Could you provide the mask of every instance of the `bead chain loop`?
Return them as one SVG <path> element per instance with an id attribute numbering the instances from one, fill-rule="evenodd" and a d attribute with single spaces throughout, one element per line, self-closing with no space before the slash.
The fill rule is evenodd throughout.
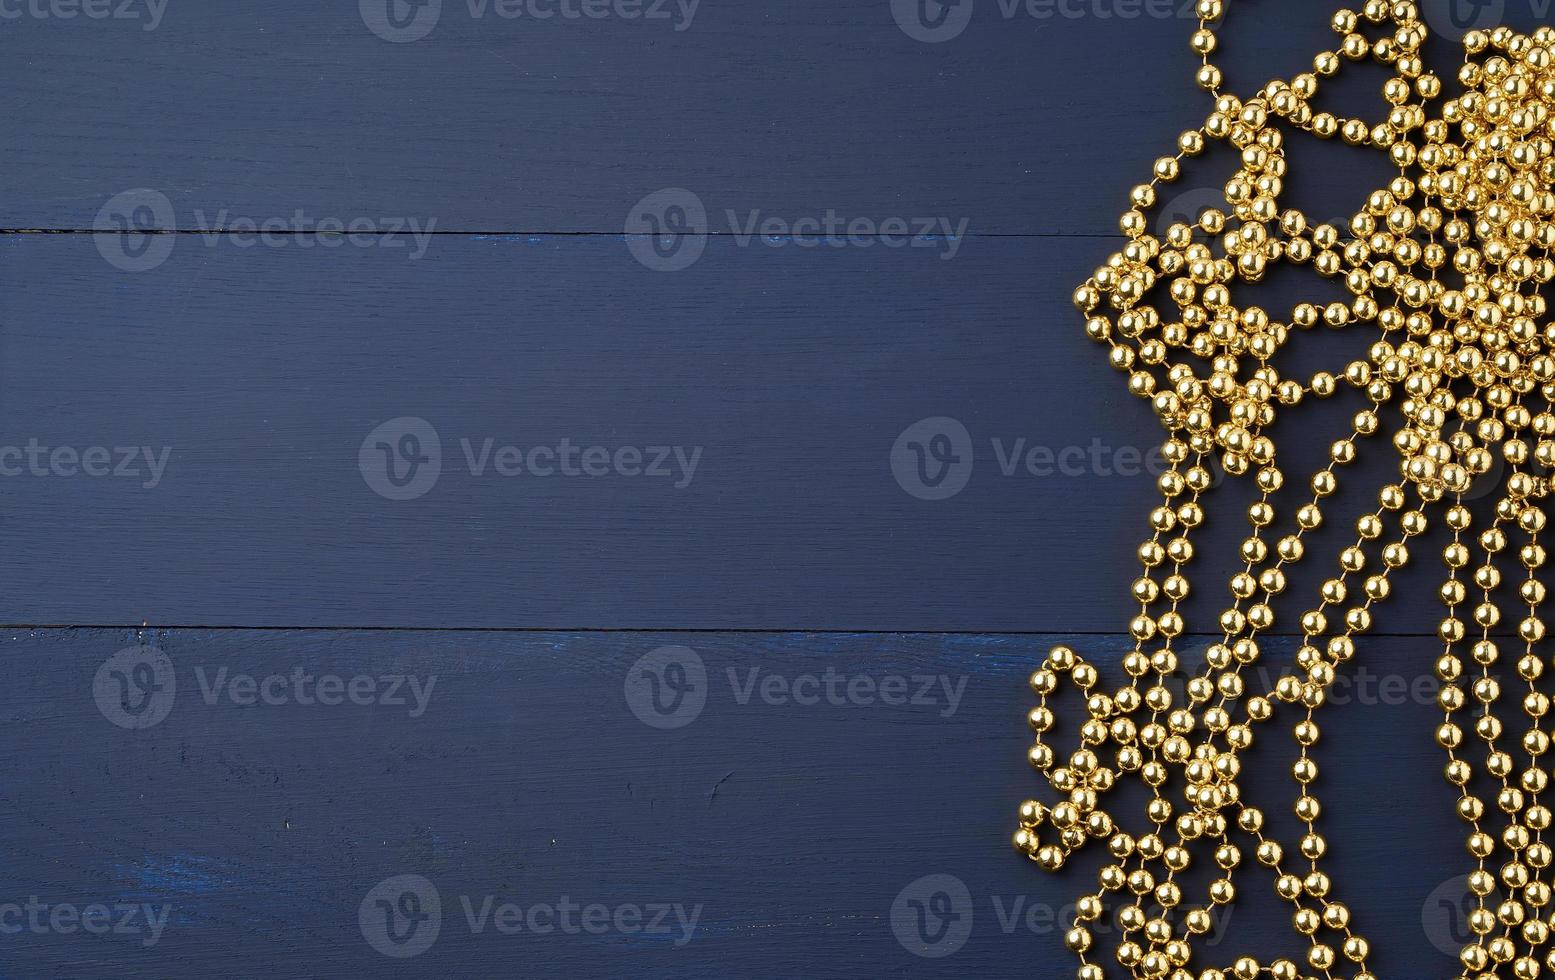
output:
<path id="1" fill-rule="evenodd" d="M 1437 672 L 1443 720 L 1435 733 L 1468 835 L 1471 939 L 1460 950 L 1460 980 L 1555 976 L 1555 852 L 1542 836 L 1555 819 L 1547 803 L 1550 696 L 1540 690 L 1545 508 L 1555 461 L 1555 334 L 1541 290 L 1555 274 L 1555 27 L 1524 35 L 1504 27 L 1465 35 L 1460 95 L 1449 99 L 1421 56 L 1429 32 L 1414 1 L 1371 0 L 1331 18 L 1340 43 L 1292 79 L 1274 79 L 1248 100 L 1228 93 L 1213 56 L 1227 0 L 1196 0 L 1196 82 L 1215 102 L 1203 125 L 1178 137 L 1176 154 L 1157 159 L 1150 183 L 1135 186 L 1119 226 L 1127 240 L 1073 295 L 1087 331 L 1167 429 L 1161 506 L 1151 511 L 1130 596 L 1137 603 L 1122 687 L 1102 694 L 1097 668 L 1062 645 L 1032 674 L 1031 762 L 1060 800 L 1021 804 L 1015 847 L 1051 872 L 1092 841 L 1104 840 L 1109 857 L 1095 891 L 1080 896 L 1065 943 L 1079 957 L 1078 980 L 1106 978 L 1095 924 L 1110 913 L 1117 926 L 1111 958 L 1131 977 L 1149 980 L 1333 980 L 1337 973 L 1368 980 L 1370 948 L 1322 865 L 1328 845 L 1318 830 L 1318 711 L 1391 588 L 1390 574 L 1411 560 L 1411 544 L 1439 514 L 1449 532 Z M 1339 481 L 1365 441 L 1384 433 L 1384 415 L 1399 422 L 1388 438 L 1399 457 L 1399 481 L 1383 486 L 1313 607 L 1300 614 L 1296 669 L 1259 694 L 1243 678 L 1276 620 L 1275 605 Z M 1178 690 L 1192 533 L 1203 525 L 1216 462 L 1231 479 L 1251 474 L 1259 494 L 1246 513 L 1250 527 L 1203 667 Z M 1279 205 L 1287 169 L 1284 127 L 1386 153 L 1399 172 L 1340 229 Z M 1246 843 L 1307 940 L 1305 963 L 1247 955 L 1218 966 L 1201 963 L 1194 944 L 1214 928 L 1214 910 L 1234 902 Z M 1366 398 L 1279 538 L 1273 497 L 1287 482 L 1268 431 L 1280 409 L 1336 396 L 1347 386 Z M 1289 849 L 1267 832 L 1263 811 L 1242 797 L 1241 758 L 1277 712 L 1294 716 L 1297 839 Z M 1212 140 L 1239 151 L 1240 166 L 1224 187 L 1225 204 L 1153 235 L 1145 213 Z M 1364 358 L 1304 380 L 1282 377 L 1270 361 L 1293 335 L 1318 327 L 1378 330 Z M 1310 267 L 1347 287 L 1349 302 L 1298 303 L 1285 322 L 1258 306 L 1233 303 L 1233 288 L 1258 282 L 1280 262 Z M 1313 97 L 1347 63 L 1371 59 L 1387 67 L 1386 117 L 1375 124 L 1314 109 Z M 1517 676 L 1529 725 L 1515 746 L 1499 714 L 1503 573 L 1510 551 L 1526 573 L 1517 589 Z M 1083 693 L 1087 718 L 1064 765 L 1049 742 L 1061 680 Z M 1101 802 L 1126 777 L 1148 788 L 1142 833 Z M 1176 879 L 1206 852 L 1219 874 L 1194 902 Z M 1494 516 L 1477 519 L 1465 502 L 1494 490 Z M 1475 795 L 1476 774 L 1489 778 L 1494 801 Z M 1159 285 L 1171 304 L 1150 300 Z"/>

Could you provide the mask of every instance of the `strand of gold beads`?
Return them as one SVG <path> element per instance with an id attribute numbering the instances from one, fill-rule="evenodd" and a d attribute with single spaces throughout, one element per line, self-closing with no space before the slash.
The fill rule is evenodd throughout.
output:
<path id="1" fill-rule="evenodd" d="M 1127 240 L 1074 294 L 1088 331 L 1166 427 L 1163 473 L 1131 596 L 1138 604 L 1121 687 L 1103 694 L 1097 669 L 1068 647 L 1054 648 L 1030 680 L 1039 702 L 1028 717 L 1036 738 L 1028 759 L 1059 796 L 1055 804 L 1023 803 L 1015 846 L 1054 872 L 1090 841 L 1104 841 L 1109 858 L 1094 890 L 1080 897 L 1065 943 L 1079 957 L 1079 980 L 1108 976 L 1095 924 L 1109 913 L 1116 922 L 1110 958 L 1131 977 L 1155 980 L 1376 979 L 1366 966 L 1371 950 L 1322 865 L 1328 846 L 1318 830 L 1318 712 L 1412 546 L 1435 518 L 1449 531 L 1437 671 L 1443 720 L 1436 733 L 1468 837 L 1471 938 L 1459 953 L 1462 980 L 1555 975 L 1555 894 L 1547 877 L 1555 855 L 1542 836 L 1555 819 L 1545 802 L 1551 698 L 1540 690 L 1545 509 L 1555 457 L 1555 336 L 1540 289 L 1555 278 L 1555 28 L 1522 35 L 1505 28 L 1465 36 L 1460 95 L 1449 99 L 1421 57 L 1429 34 L 1416 3 L 1373 0 L 1333 17 L 1338 46 L 1315 56 L 1311 72 L 1272 81 L 1247 100 L 1225 93 L 1213 58 L 1225 0 L 1197 0 L 1197 84 L 1214 97 L 1214 109 L 1134 191 L 1119 225 Z M 1289 567 L 1305 558 L 1307 532 L 1323 525 L 1323 507 L 1365 441 L 1384 434 L 1384 417 L 1402 421 L 1386 434 L 1399 460 L 1399 481 L 1382 487 L 1313 607 L 1300 614 L 1296 667 L 1265 692 L 1250 691 L 1243 672 L 1260 661 L 1260 637 L 1274 626 Z M 1179 607 L 1192 590 L 1186 573 L 1217 461 L 1231 478 L 1252 475 L 1259 495 L 1246 514 L 1250 526 L 1203 669 L 1173 692 L 1187 627 Z M 1286 171 L 1285 128 L 1385 152 L 1399 175 L 1372 194 L 1343 230 L 1279 206 Z M 1248 955 L 1208 966 L 1194 947 L 1214 926 L 1215 910 L 1236 900 L 1235 871 L 1249 861 L 1269 870 L 1306 946 L 1305 962 Z M 1273 497 L 1287 482 L 1268 431 L 1279 409 L 1336 396 L 1351 387 L 1367 401 L 1309 482 L 1311 494 L 1278 538 Z M 1292 722 L 1299 839 L 1277 841 L 1240 789 L 1241 757 L 1276 714 Z M 1146 216 L 1157 194 L 1214 140 L 1237 151 L 1241 165 L 1225 187 L 1226 206 L 1153 236 Z M 1284 323 L 1255 305 L 1236 305 L 1233 293 L 1281 262 L 1310 267 L 1347 288 L 1348 302 L 1299 304 Z M 1302 381 L 1282 377 L 1270 362 L 1292 334 L 1319 326 L 1377 331 L 1365 357 Z M 1338 117 L 1312 106 L 1321 84 L 1351 62 L 1372 59 L 1389 69 L 1382 122 Z M 1516 669 L 1527 730 L 1508 733 L 1497 674 L 1504 607 L 1518 610 Z M 1050 701 L 1066 681 L 1085 696 L 1078 746 L 1062 764 L 1046 737 L 1057 722 Z M 1150 790 L 1141 820 L 1126 822 L 1102 800 L 1127 777 Z M 1185 895 L 1178 876 L 1207 855 L 1216 876 L 1198 901 Z M 1466 500 L 1494 490 L 1494 514 L 1478 526 Z M 1522 566 L 1516 597 L 1506 597 L 1507 570 Z"/>

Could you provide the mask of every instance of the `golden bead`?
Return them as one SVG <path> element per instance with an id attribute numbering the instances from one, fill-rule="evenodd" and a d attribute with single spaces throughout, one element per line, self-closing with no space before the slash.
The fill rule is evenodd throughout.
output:
<path id="1" fill-rule="evenodd" d="M 1304 860 L 1324 858 L 1317 762 L 1304 752 L 1321 738 L 1316 718 L 1383 600 L 1436 512 L 1446 516 L 1437 702 L 1447 716 L 1435 729 L 1471 854 L 1492 868 L 1471 873 L 1470 890 L 1483 899 L 1501 882 L 1513 895 L 1471 911 L 1466 970 L 1533 978 L 1543 967 L 1530 951 L 1548 941 L 1551 889 L 1538 875 L 1555 861 L 1555 850 L 1538 837 L 1553 821 L 1537 795 L 1546 791 L 1551 706 L 1542 656 L 1545 548 L 1541 545 L 1555 460 L 1555 330 L 1547 330 L 1546 284 L 1555 280 L 1555 153 L 1548 145 L 1555 105 L 1555 28 L 1524 36 L 1505 26 L 1466 34 L 1461 97 L 1440 103 L 1443 86 L 1419 55 L 1429 32 L 1417 2 L 1373 0 L 1333 16 L 1337 48 L 1316 54 L 1310 71 L 1237 95 L 1222 91 L 1215 23 L 1225 12 L 1221 0 L 1195 0 L 1196 83 L 1214 93 L 1214 109 L 1129 194 L 1123 242 L 1073 295 L 1089 337 L 1108 346 L 1108 359 L 1168 429 L 1149 539 L 1136 552 L 1144 572 L 1129 589 L 1138 609 L 1128 628 L 1136 649 L 1122 657 L 1124 684 L 1110 695 L 1095 689 L 1101 674 L 1071 654 L 1052 656 L 1031 678 L 1039 703 L 1027 718 L 1039 736 L 1056 726 L 1048 699 L 1066 676 L 1086 695 L 1079 750 L 1057 769 L 1052 749 L 1039 741 L 1028 757 L 1066 799 L 1047 813 L 1033 800 L 1022 806 L 1016 846 L 1054 868 L 1088 838 L 1105 839 L 1116 861 L 1101 873 L 1102 891 L 1126 890 L 1170 910 L 1183 900 L 1171 875 L 1191 865 L 1193 841 L 1209 844 L 1226 877 L 1210 884 L 1211 907 L 1232 902 L 1240 852 L 1223 839 L 1229 824 L 1262 835 L 1263 814 L 1241 801 L 1242 754 L 1279 704 L 1294 714 L 1296 815 L 1308 828 L 1293 844 Z M 1363 439 L 1386 437 L 1400 476 L 1377 491 L 1377 512 L 1358 517 L 1353 538 L 1303 614 L 1295 674 L 1253 687 L 1258 635 L 1273 627 L 1290 583 L 1284 566 L 1303 562 L 1338 488 L 1337 467 L 1353 465 Z M 1372 148 L 1399 170 L 1353 216 L 1319 223 L 1281 202 L 1289 175 L 1285 127 Z M 1253 473 L 1256 487 L 1226 606 L 1216 620 L 1225 637 L 1194 657 L 1183 610 L 1198 528 L 1215 485 Z M 1340 378 L 1363 404 L 1310 482 L 1310 502 L 1277 507 L 1276 412 L 1337 395 Z M 1306 966 L 1326 976 L 1341 957 L 1359 967 L 1355 980 L 1370 980 L 1367 941 L 1349 932 L 1350 909 L 1329 900 L 1326 874 L 1278 875 L 1285 848 L 1273 838 L 1259 840 L 1254 857 L 1277 872 L 1276 892 L 1288 901 L 1315 899 L 1292 918 L 1297 932 L 1312 935 Z M 1204 909 L 1187 910 L 1182 934 L 1131 904 L 1116 919 L 1150 944 L 1114 939 L 1119 965 L 1151 980 L 1188 980 L 1192 941 L 1213 929 Z M 1199 208 L 1187 223 L 1151 228 L 1158 190 L 1213 141 L 1229 143 L 1239 167 L 1224 184 L 1221 204 Z M 1313 106 L 1323 80 L 1367 56 L 1387 67 L 1380 121 L 1338 117 Z M 1281 377 L 1272 360 L 1288 343 L 1320 325 L 1366 336 L 1364 355 L 1303 381 Z M 1246 302 L 1244 288 L 1286 261 L 1332 279 L 1346 299 L 1298 302 L 1285 319 Z M 1103 805 L 1105 792 L 1130 775 L 1152 790 L 1137 839 Z M 1302 980 L 1297 962 L 1240 957 L 1228 973 L 1201 969 L 1198 980 Z M 1081 925 L 1103 917 L 1100 899 L 1080 904 L 1065 943 L 1083 953 L 1108 934 Z M 1511 821 L 1491 834 L 1478 828 L 1488 809 L 1473 780 L 1477 769 L 1500 784 L 1492 804 Z M 1517 633 L 1514 689 L 1493 631 Z M 1038 845 L 1034 830 L 1052 822 L 1060 841 Z M 1482 497 L 1491 518 L 1480 523 L 1468 504 Z M 1183 798 L 1164 792 L 1174 773 L 1185 782 Z M 1498 741 L 1510 736 L 1527 755 L 1516 760 Z M 1318 939 L 1321 928 L 1343 934 L 1338 948 Z M 1102 980 L 1101 968 L 1083 964 L 1079 980 Z M 1507 710 L 1528 719 L 1519 727 L 1503 723 Z"/>

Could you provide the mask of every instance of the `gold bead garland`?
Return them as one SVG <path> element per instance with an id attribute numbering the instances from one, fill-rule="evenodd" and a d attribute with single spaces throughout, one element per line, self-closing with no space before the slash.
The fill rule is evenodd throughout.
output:
<path id="1" fill-rule="evenodd" d="M 1555 977 L 1555 852 L 1541 837 L 1555 819 L 1542 797 L 1548 784 L 1550 694 L 1540 690 L 1545 508 L 1555 456 L 1555 334 L 1541 290 L 1555 274 L 1555 27 L 1524 35 L 1505 27 L 1468 33 L 1456 97 L 1422 61 L 1429 33 L 1416 3 L 1372 0 L 1332 18 L 1339 45 L 1314 57 L 1311 71 L 1269 83 L 1247 100 L 1222 91 L 1215 30 L 1226 0 L 1197 0 L 1196 82 L 1214 98 L 1214 109 L 1132 192 L 1119 226 L 1127 241 L 1073 295 L 1088 331 L 1166 427 L 1160 506 L 1151 511 L 1131 596 L 1138 604 L 1121 687 L 1103 694 L 1097 669 L 1068 647 L 1054 648 L 1030 680 L 1039 703 L 1028 715 L 1036 740 L 1028 755 L 1059 801 L 1021 805 L 1015 847 L 1052 872 L 1093 840 L 1109 852 L 1095 890 L 1081 896 L 1064 942 L 1079 958 L 1078 979 L 1274 980 L 1376 980 L 1366 963 L 1372 950 L 1322 865 L 1328 845 L 1318 830 L 1318 712 L 1392 583 L 1433 519 L 1452 533 L 1443 557 L 1439 742 L 1467 836 L 1472 937 L 1459 954 L 1463 980 Z M 1260 661 L 1260 639 L 1278 623 L 1275 608 L 1346 466 L 1385 429 L 1398 459 L 1398 481 L 1383 486 L 1313 606 L 1294 619 L 1302 639 L 1293 669 L 1266 692 L 1249 688 L 1242 671 Z M 1251 477 L 1258 495 L 1246 513 L 1249 527 L 1203 669 L 1172 690 L 1181 667 L 1192 531 L 1204 523 L 1214 461 L 1232 478 Z M 1281 206 L 1289 128 L 1385 153 L 1399 173 L 1340 229 Z M 1246 863 L 1266 868 L 1306 943 L 1305 962 L 1246 955 L 1216 964 L 1203 961 L 1214 910 L 1236 900 L 1235 870 Z M 1365 399 L 1292 515 L 1281 521 L 1273 500 L 1287 482 L 1268 431 L 1280 409 L 1338 396 L 1351 387 Z M 1294 724 L 1297 840 L 1280 842 L 1239 786 L 1243 756 L 1276 714 Z M 1148 217 L 1158 191 L 1215 141 L 1239 153 L 1239 167 L 1224 187 L 1225 205 L 1153 235 Z M 1282 377 L 1271 362 L 1294 333 L 1319 327 L 1377 332 L 1364 357 L 1303 380 Z M 1297 304 L 1286 320 L 1232 295 L 1282 263 L 1308 267 L 1345 287 L 1347 302 Z M 1370 59 L 1388 68 L 1382 122 L 1340 117 L 1313 106 L 1320 87 L 1348 63 Z M 1061 764 L 1048 739 L 1060 686 L 1077 688 L 1086 706 L 1077 749 Z M 1142 821 L 1127 823 L 1102 800 L 1130 777 L 1147 790 Z M 1216 874 L 1203 897 L 1189 897 L 1177 878 L 1207 854 Z M 1465 504 L 1488 488 L 1495 492 L 1493 514 L 1479 516 Z M 1514 656 L 1518 690 L 1504 689 L 1497 662 Z M 1112 916 L 1111 950 L 1101 950 L 1096 924 Z M 1519 703 L 1528 728 L 1512 729 L 1508 701 Z"/>

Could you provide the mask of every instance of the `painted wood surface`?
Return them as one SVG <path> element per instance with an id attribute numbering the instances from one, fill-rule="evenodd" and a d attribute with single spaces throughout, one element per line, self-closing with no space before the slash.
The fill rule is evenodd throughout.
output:
<path id="1" fill-rule="evenodd" d="M 1041 789 L 1024 764 L 1027 672 L 1052 643 L 1062 639 L 1114 669 L 1120 645 L 1096 638 L 822 634 L 149 631 L 99 630 L 43 630 L 6 634 L 1 649 L 14 679 L 0 694 L 11 749 L 0 777 L 4 865 L 0 903 L 75 904 L 170 906 L 161 935 L 23 930 L 0 940 L 6 976 L 246 976 L 1067 977 L 1054 919 L 1093 878 L 1096 853 L 1056 878 L 1019 859 L 1006 842 L 1016 804 Z M 1322 783 L 1342 891 L 1377 944 L 1379 976 L 1442 976 L 1452 961 L 1436 949 L 1462 924 L 1440 906 L 1439 884 L 1466 870 L 1464 856 L 1436 845 L 1458 830 L 1431 733 L 1431 649 L 1413 641 L 1377 640 L 1325 716 Z M 420 874 L 441 898 L 441 931 L 416 958 L 381 957 L 359 928 L 358 909 L 380 881 Z M 1225 924 L 1221 949 L 1272 952 L 1287 928 L 1269 882 L 1246 870 L 1243 903 Z M 970 929 L 925 942 L 911 906 L 945 883 L 947 875 L 967 890 L 943 911 L 966 912 Z M 1293 800 L 1281 725 L 1254 752 L 1268 773 L 1253 785 L 1272 813 Z M 647 932 L 614 927 L 616 909 L 678 903 L 696 925 Z M 525 909 L 524 925 L 505 933 L 478 916 L 486 895 Z M 670 678 L 673 664 L 685 668 L 686 699 L 675 703 L 641 678 Z M 157 694 L 134 679 L 148 649 L 166 658 Z M 576 911 L 565 931 L 561 899 L 611 910 L 610 929 Z M 1268 675 L 1289 663 L 1291 644 L 1268 644 Z M 528 929 L 530 908 L 556 905 L 555 932 L 543 910 Z M 0 929 L 26 917 L 0 907 Z M 473 930 L 462 897 L 485 927 Z"/>
<path id="2" fill-rule="evenodd" d="M 371 31 L 357 4 L 287 0 L 263 5 L 169 3 L 153 31 L 153 8 L 139 1 L 133 21 L 23 17 L 9 26 L 4 86 L 15 97 L 1 166 L 8 175 L 3 214 L 10 227 L 88 227 L 109 195 L 149 186 L 173 196 L 179 228 L 205 214 L 351 216 L 410 211 L 454 230 L 617 231 L 634 201 L 661 187 L 688 187 L 717 205 L 807 214 L 828 206 L 882 218 L 907 206 L 974 220 L 984 232 L 1097 231 L 1112 227 L 1111 203 L 1150 159 L 1147 148 L 1123 152 L 1109 136 L 1127 124 L 1168 142 L 1186 119 L 1140 103 L 1120 104 L 1095 75 L 1109 61 L 1137 85 L 1165 70 L 1187 79 L 1186 21 L 1174 16 L 1129 25 L 1147 55 L 1141 64 L 1116 65 L 1118 24 L 1094 18 L 1003 19 L 989 0 L 965 33 L 948 43 L 920 43 L 898 26 L 889 3 L 802 0 L 662 4 L 666 19 L 503 18 L 501 2 L 422 4 L 415 17 L 436 26 L 414 43 L 390 43 Z M 1180 88 L 1172 109 L 1203 115 L 1196 93 Z"/>
<path id="3" fill-rule="evenodd" d="M 181 235 L 161 266 L 137 273 L 112 267 L 97 249 L 108 237 L 19 235 L 0 240 L 0 315 L 7 325 L 0 357 L 0 472 L 8 549 L 7 614 L 15 623 L 168 625 L 1105 631 L 1127 622 L 1126 591 L 1155 491 L 1160 428 L 1087 338 L 1066 298 L 1103 248 L 1043 239 L 978 239 L 950 262 L 928 249 L 807 249 L 711 239 L 697 264 L 675 274 L 646 269 L 617 236 L 439 236 L 418 262 L 380 247 L 267 248 Z M 1326 539 L 1338 542 L 1397 462 L 1379 438 L 1362 473 L 1346 471 Z M 1330 435 L 1291 446 L 1293 464 L 1318 459 L 1360 400 L 1303 405 L 1290 424 Z M 1244 527 L 1240 486 L 1221 495 L 1201 566 L 1226 571 Z M 387 462 L 409 475 L 403 437 L 441 443 L 441 473 L 426 465 L 403 491 L 387 482 Z M 1339 339 L 1301 337 L 1297 357 L 1339 366 Z M 1388 626 L 1426 632 L 1435 600 L 1427 591 Z M 1205 585 L 1204 608 L 1216 615 L 1225 592 Z M 932 458 L 942 436 L 954 464 Z M 1303 572 L 1329 574 L 1317 558 Z"/>
<path id="4" fill-rule="evenodd" d="M 966 0 L 943 7 L 885 0 L 720 0 L 659 10 L 579 0 L 608 16 L 533 18 L 536 2 L 0 0 L 0 508 L 10 762 L 0 773 L 0 977 L 1069 977 L 1057 920 L 1095 868 L 1044 877 L 1007 846 L 1015 804 L 1040 788 L 1024 766 L 1027 672 L 1058 637 L 1111 661 L 1152 486 L 1148 453 L 1160 431 L 1083 336 L 1067 294 L 1108 252 L 1126 190 L 1209 106 L 1191 87 L 1182 0 Z M 1387 977 L 1443 976 L 1463 931 L 1456 824 L 1431 743 L 1431 640 L 1377 636 L 1344 682 L 1320 753 L 1336 872 Z M 1244 3 L 1225 25 L 1233 81 L 1303 68 L 1334 5 Z M 1379 161 L 1341 147 L 1299 147 L 1291 193 L 1317 216 L 1339 216 Z M 1243 525 L 1227 489 L 1207 533 L 1190 623 L 1209 623 Z M 1382 634 L 1429 633 L 1436 573 L 1426 545 L 1378 617 Z M 1330 554 L 1394 463 L 1381 445 L 1345 478 L 1315 553 Z M 1524 25 L 1550 17 L 1544 0 L 1426 0 L 1433 25 L 1453 32 L 1484 16 Z M 1268 951 L 1288 933 L 1284 911 L 1263 895 L 1238 906 L 1223 949 Z M 1173 191 L 1168 218 L 1209 205 L 1228 162 L 1206 158 Z M 1354 406 L 1336 401 L 1282 421 L 1313 456 Z M 1291 351 L 1289 371 L 1336 364 L 1350 338 L 1311 336 Z M 385 935 L 436 895 L 442 927 L 419 956 L 398 959 L 430 934 Z M 1324 95 L 1337 111 L 1370 105 L 1382 77 L 1368 70 Z M 1262 294 L 1275 310 L 1314 285 L 1277 275 Z M 95 935 L 99 904 L 136 931 Z M 1312 595 L 1316 566 L 1301 570 L 1292 594 Z M 1270 641 L 1271 669 L 1290 657 L 1289 642 Z"/>
<path id="5" fill-rule="evenodd" d="M 968 0 L 943 8 L 929 0 L 422 0 L 209 2 L 110 0 L 123 17 L 24 15 L 5 20 L 0 76 L 8 128 L 0 153 L 0 222 L 5 227 L 90 228 L 110 196 L 134 188 L 155 188 L 170 197 L 175 228 L 240 218 L 414 215 L 456 231 L 620 231 L 634 202 L 663 187 L 688 188 L 701 196 L 721 231 L 724 209 L 795 219 L 836 209 L 846 218 L 948 216 L 986 234 L 1093 234 L 1113 230 L 1126 193 L 1183 129 L 1200 124 L 1210 104 L 1192 85 L 1190 0 Z M 1244 82 L 1305 70 L 1312 53 L 1335 45 L 1327 20 L 1337 1 L 1286 6 L 1266 2 L 1237 4 L 1225 27 L 1227 66 Z M 1329 146 L 1324 166 L 1293 183 L 1319 211 L 1358 201 L 1340 189 L 1358 169 L 1380 176 L 1369 155 Z M 1497 16 L 1525 25 L 1549 19 L 1544 0 L 1426 0 L 1432 23 L 1460 34 L 1456 24 Z M 1381 74 L 1360 69 L 1329 96 L 1336 110 L 1361 109 L 1372 118 Z M 55 0 L 9 0 L 6 8 L 50 10 Z M 390 9 L 404 18 L 404 31 L 390 27 Z M 608 16 L 566 16 L 587 7 Z"/>

